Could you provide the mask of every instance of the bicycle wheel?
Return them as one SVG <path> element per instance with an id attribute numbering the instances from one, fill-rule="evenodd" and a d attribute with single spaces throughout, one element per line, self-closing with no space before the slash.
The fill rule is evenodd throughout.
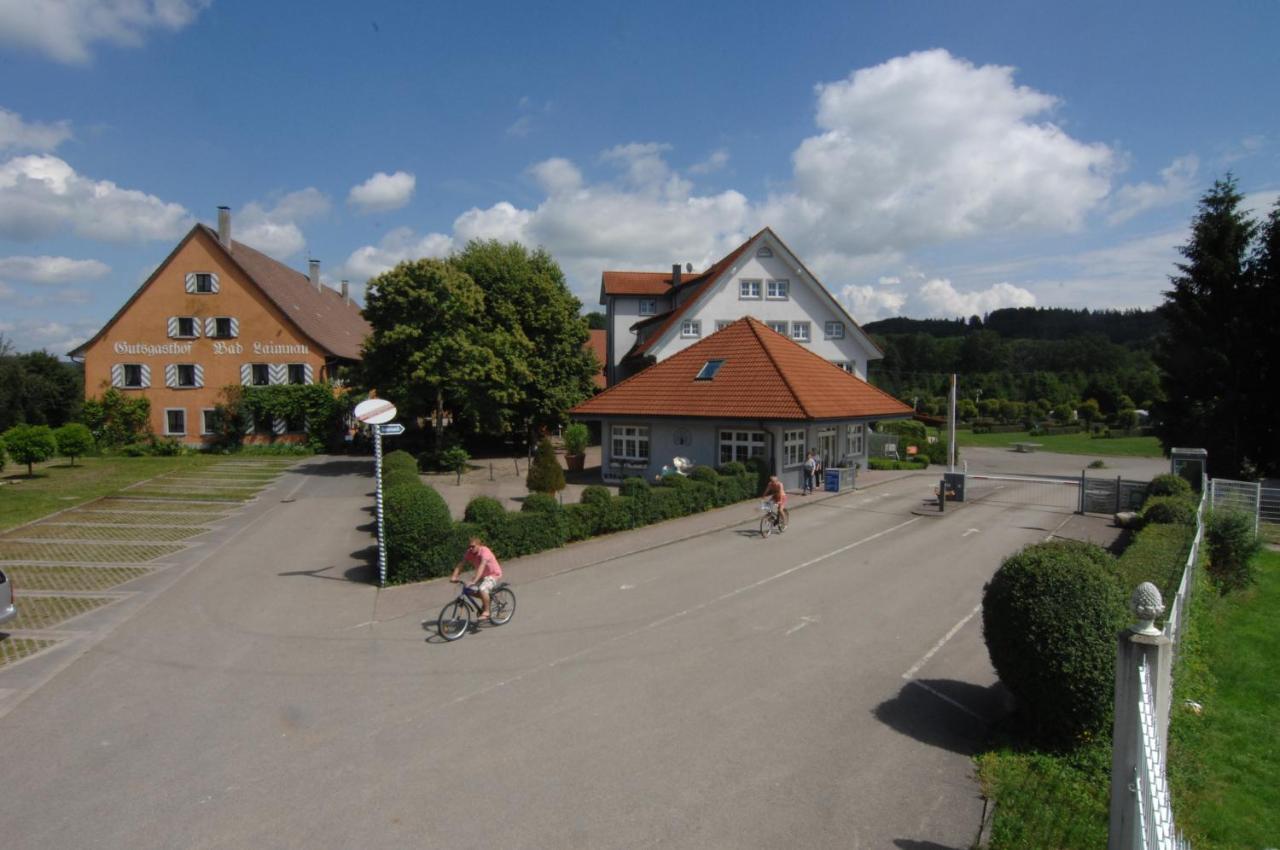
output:
<path id="1" fill-rule="evenodd" d="M 438 634 L 447 641 L 454 641 L 465 635 L 470 625 L 471 611 L 470 607 L 460 600 L 455 600 L 444 607 L 441 612 L 437 624 Z"/>
<path id="2" fill-rule="evenodd" d="M 760 524 L 760 532 L 761 536 L 767 538 L 771 534 L 774 529 L 776 522 L 774 515 L 770 513 L 766 513 L 761 519 Z"/>
<path id="3" fill-rule="evenodd" d="M 490 621 L 494 626 L 499 626 L 509 622 L 513 615 L 516 607 L 516 596 L 510 588 L 502 588 L 492 592 L 490 599 Z"/>

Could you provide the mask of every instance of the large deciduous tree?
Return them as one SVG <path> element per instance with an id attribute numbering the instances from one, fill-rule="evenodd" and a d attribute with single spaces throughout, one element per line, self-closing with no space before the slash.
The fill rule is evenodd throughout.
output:
<path id="1" fill-rule="evenodd" d="M 371 280 L 364 313 L 374 330 L 366 342 L 363 367 L 366 384 L 405 408 L 410 415 L 434 414 L 438 433 L 446 409 L 464 430 L 495 436 L 562 422 L 566 410 L 591 394 L 596 364 L 585 346 L 588 334 L 580 303 L 569 291 L 562 270 L 546 251 L 498 241 L 473 241 L 449 259 L 409 261 Z"/>
<path id="2" fill-rule="evenodd" d="M 1166 400 L 1156 405 L 1157 431 L 1166 450 L 1176 446 L 1206 448 L 1212 474 L 1226 476 L 1280 472 L 1280 456 L 1273 414 L 1277 390 L 1271 345 L 1280 322 L 1275 265 L 1280 204 L 1261 229 L 1242 207 L 1243 197 L 1230 174 L 1202 196 L 1188 243 L 1179 249 L 1186 261 L 1180 264 L 1160 311 L 1168 324 L 1155 355 Z"/>

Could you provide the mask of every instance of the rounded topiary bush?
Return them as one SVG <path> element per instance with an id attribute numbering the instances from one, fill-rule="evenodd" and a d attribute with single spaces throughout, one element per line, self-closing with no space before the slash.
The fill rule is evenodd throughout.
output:
<path id="1" fill-rule="evenodd" d="M 697 466 L 691 471 L 690 477 L 695 480 L 715 484 L 720 477 L 719 473 L 710 466 Z"/>
<path id="2" fill-rule="evenodd" d="M 737 476 L 744 475 L 747 471 L 747 467 L 743 463 L 736 461 L 731 461 L 720 466 L 719 471 L 720 475 L 725 476 Z"/>
<path id="3" fill-rule="evenodd" d="M 640 477 L 629 477 L 624 479 L 620 487 L 620 495 L 624 497 L 635 498 L 643 498 L 648 495 L 650 488 L 648 481 Z"/>
<path id="4" fill-rule="evenodd" d="M 1018 699 L 1020 710 L 1032 734 L 1047 744 L 1070 745 L 1085 735 L 1105 729 L 1113 708 L 1115 636 L 1125 623 L 1125 596 L 1113 574 L 1113 559 L 1098 546 L 1076 542 L 1057 541 L 1032 545 L 1006 559 L 986 586 L 982 604 L 983 633 L 990 659 L 1002 682 Z"/>
<path id="5" fill-rule="evenodd" d="M 521 507 L 521 512 L 553 512 L 560 509 L 560 505 L 555 497 L 544 493 L 532 493 L 526 497 Z"/>
<path id="6" fill-rule="evenodd" d="M 419 482 L 394 485 L 384 491 L 384 518 L 386 534 L 386 550 L 389 564 L 396 574 L 396 580 L 410 580 L 443 574 L 455 562 L 449 560 L 453 553 L 446 552 L 453 530 L 453 524 L 447 504 L 436 490 Z"/>
<path id="7" fill-rule="evenodd" d="M 538 444 L 533 462 L 526 476 L 526 485 L 530 492 L 552 494 L 564 489 L 565 485 L 564 471 L 557 460 L 554 447 L 550 440 L 544 437 Z"/>
<path id="8" fill-rule="evenodd" d="M 607 505 L 613 496 L 608 488 L 601 485 L 589 485 L 583 488 L 580 498 L 580 503 L 588 505 Z"/>
<path id="9" fill-rule="evenodd" d="M 406 483 L 416 483 L 420 481 L 417 461 L 409 452 L 398 450 L 383 455 L 382 472 L 384 489 Z"/>
<path id="10" fill-rule="evenodd" d="M 1167 473 L 1154 477 L 1148 486 L 1147 493 L 1148 498 L 1156 497 L 1171 496 L 1190 498 L 1193 492 L 1192 488 L 1187 480 L 1176 474 Z"/>
<path id="11" fill-rule="evenodd" d="M 1163 523 L 1194 524 L 1196 520 L 1196 506 L 1187 497 L 1169 496 L 1159 496 L 1146 499 L 1142 511 L 1142 524 Z"/>
<path id="12" fill-rule="evenodd" d="M 486 496 L 477 496 L 468 503 L 464 512 L 464 521 L 478 525 L 490 532 L 497 527 L 505 517 L 507 512 L 504 506 L 496 499 Z"/>

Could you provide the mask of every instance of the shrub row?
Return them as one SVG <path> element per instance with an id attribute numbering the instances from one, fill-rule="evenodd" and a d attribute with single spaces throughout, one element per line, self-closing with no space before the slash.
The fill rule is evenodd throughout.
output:
<path id="1" fill-rule="evenodd" d="M 890 458 L 878 457 L 869 457 L 867 466 L 872 470 L 920 470 L 929 467 L 930 460 L 926 457 L 915 460 L 894 460 Z"/>
<path id="2" fill-rule="evenodd" d="M 535 493 L 526 498 L 520 511 L 507 511 L 495 498 L 477 497 L 467 505 L 462 523 L 452 522 L 442 496 L 418 478 L 415 460 L 406 453 L 393 452 L 384 457 L 384 504 L 387 528 L 388 580 L 393 583 L 411 582 L 448 574 L 461 556 L 471 536 L 480 536 L 501 560 L 556 548 L 568 542 L 629 529 L 758 497 L 768 477 L 760 464 L 729 463 L 719 470 L 697 467 L 689 477 L 671 476 L 654 486 L 641 478 L 625 479 L 616 498 L 605 486 L 586 486 L 579 503 L 561 506 L 553 496 Z"/>
<path id="3" fill-rule="evenodd" d="M 1120 585 L 1127 598 L 1140 583 L 1147 581 L 1157 585 L 1167 606 L 1171 602 L 1181 580 L 1181 575 L 1195 535 L 1194 514 L 1192 524 L 1170 523 L 1155 523 L 1147 525 L 1136 534 L 1116 563 L 1116 574 Z"/>

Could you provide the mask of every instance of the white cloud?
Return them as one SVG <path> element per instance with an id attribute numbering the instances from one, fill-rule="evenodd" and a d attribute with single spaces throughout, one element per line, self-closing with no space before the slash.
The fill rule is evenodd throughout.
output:
<path id="1" fill-rule="evenodd" d="M 1012 67 L 975 66 L 941 49 L 901 57 L 854 73 L 844 80 L 818 86 L 817 125 L 822 132 L 803 141 L 793 155 L 794 186 L 791 192 L 773 197 L 763 207 L 764 217 L 790 233 L 805 233 L 809 241 L 852 255 L 889 248 L 901 251 L 962 238 L 1006 232 L 1073 231 L 1107 195 L 1115 156 L 1106 145 L 1080 142 L 1042 118 L 1058 104 L 1054 97 L 1014 83 Z"/>
<path id="2" fill-rule="evenodd" d="M 100 328 L 97 322 L 83 321 L 61 322 L 32 318 L 8 322 L 0 322 L 0 333 L 13 344 L 15 350 L 22 352 L 44 350 L 60 357 L 88 339 Z"/>
<path id="3" fill-rule="evenodd" d="M 141 45 L 148 31 L 160 29 L 176 31 L 188 26 L 213 0 L 0 0 L 0 41 L 39 52 L 56 61 L 71 64 L 86 63 L 90 58 L 90 45 L 100 41 L 120 46 L 135 47 Z"/>
<path id="4" fill-rule="evenodd" d="M 710 154 L 707 159 L 693 165 L 688 168 L 689 172 L 695 174 L 708 174 L 719 170 L 726 166 L 730 158 L 729 153 L 723 149 L 717 149 Z"/>
<path id="5" fill-rule="evenodd" d="M 111 271 L 109 266 L 97 260 L 78 260 L 65 257 L 45 256 L 13 256 L 0 258 L 0 276 L 9 277 L 36 283 L 58 285 L 99 278 Z"/>
<path id="6" fill-rule="evenodd" d="M 581 188 L 583 181 L 583 175 L 573 163 L 566 159 L 557 157 L 540 162 L 529 168 L 529 172 L 540 187 L 549 195 L 574 192 Z"/>
<path id="7" fill-rule="evenodd" d="M 896 286 L 901 284 L 901 278 L 897 276 L 883 276 L 878 279 L 878 283 L 883 286 Z"/>
<path id="8" fill-rule="evenodd" d="M 903 306 L 907 300 L 907 294 L 881 290 L 871 286 L 847 285 L 842 288 L 840 300 L 853 318 L 860 324 L 883 318 L 900 315 Z"/>
<path id="9" fill-rule="evenodd" d="M 961 316 L 982 315 L 1001 308 L 1030 307 L 1036 304 L 1036 296 L 1026 289 L 1006 283 L 997 283 L 984 290 L 961 292 L 955 289 L 950 280 L 936 277 L 922 285 L 917 296 L 925 307 L 929 316 L 948 318 Z"/>
<path id="10" fill-rule="evenodd" d="M 406 205 L 412 197 L 416 184 L 416 175 L 403 171 L 398 171 L 393 174 L 377 172 L 367 180 L 351 189 L 347 198 L 348 203 L 365 213 L 388 211 L 400 208 Z"/>
<path id="11" fill-rule="evenodd" d="M 70 123 L 64 120 L 51 124 L 36 122 L 26 123 L 19 114 L 0 107 L 0 150 L 20 150 L 51 151 L 64 141 L 71 137 Z"/>
<path id="12" fill-rule="evenodd" d="M 1198 158 L 1192 154 L 1175 159 L 1168 167 L 1161 171 L 1161 180 L 1158 184 L 1147 182 L 1122 186 L 1113 196 L 1113 211 L 1107 220 L 1112 224 L 1121 223 L 1149 209 L 1167 206 L 1184 200 L 1192 196 L 1197 186 Z"/>
<path id="13" fill-rule="evenodd" d="M 257 202 L 248 203 L 239 214 L 233 232 L 233 238 L 278 259 L 288 258 L 302 250 L 307 244 L 298 222 L 324 214 L 331 207 L 328 198 L 317 189 L 311 187 L 283 195 L 270 209 Z"/>
<path id="14" fill-rule="evenodd" d="M 68 226 L 81 236 L 106 241 L 173 240 L 190 228 L 194 220 L 181 205 L 166 202 L 140 191 L 122 188 L 110 181 L 99 181 L 79 175 L 66 161 L 51 155 L 30 155 L 11 159 L 0 165 L 0 239 L 31 240 L 51 236 Z"/>
<path id="15" fill-rule="evenodd" d="M 390 232 L 375 246 L 364 246 L 354 251 L 339 268 L 337 274 L 362 282 L 392 268 L 403 261 L 430 257 L 443 257 L 448 255 L 453 247 L 453 239 L 445 234 L 431 233 L 419 239 L 409 227 L 401 227 Z"/>

